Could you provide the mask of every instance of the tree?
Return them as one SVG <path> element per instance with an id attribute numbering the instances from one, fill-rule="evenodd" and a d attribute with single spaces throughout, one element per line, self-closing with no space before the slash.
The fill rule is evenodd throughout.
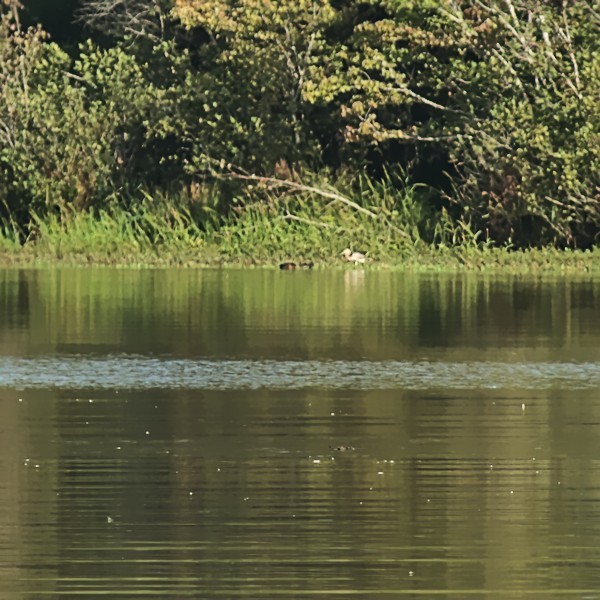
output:
<path id="1" fill-rule="evenodd" d="M 148 148 L 152 139 L 165 135 L 161 116 L 171 103 L 167 81 L 163 87 L 154 86 L 148 66 L 137 62 L 135 57 L 118 47 L 102 50 L 89 43 L 84 46 L 79 57 L 75 60 L 49 40 L 39 27 L 21 32 L 12 14 L 4 13 L 0 17 L 0 171 L 0 194 L 10 211 L 26 220 L 30 211 L 44 212 L 58 206 L 86 209 L 136 184 L 155 169 L 147 164 Z"/>
<path id="2" fill-rule="evenodd" d="M 471 0 L 440 2 L 429 0 L 376 0 L 361 2 L 230 0 L 175 0 L 175 14 L 188 26 L 201 26 L 210 33 L 218 94 L 211 99 L 219 121 L 214 128 L 231 146 L 219 153 L 250 168 L 275 162 L 278 157 L 313 157 L 335 138 L 343 165 L 363 169 L 367 157 L 385 167 L 387 149 L 402 143 L 415 149 L 417 161 L 426 156 L 448 157 L 454 189 L 450 199 L 458 209 L 457 216 L 490 239 L 522 245 L 551 242 L 561 245 L 585 245 L 597 241 L 600 229 L 599 140 L 599 16 L 589 1 Z"/>

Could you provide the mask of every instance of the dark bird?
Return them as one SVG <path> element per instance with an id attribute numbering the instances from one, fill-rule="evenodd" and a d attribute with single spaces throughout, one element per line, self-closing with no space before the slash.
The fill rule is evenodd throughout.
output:
<path id="1" fill-rule="evenodd" d="M 295 270 L 299 268 L 306 269 L 311 269 L 315 266 L 313 261 L 308 261 L 306 262 L 302 262 L 298 264 L 294 262 L 285 262 L 280 264 L 279 267 L 280 270 Z"/>

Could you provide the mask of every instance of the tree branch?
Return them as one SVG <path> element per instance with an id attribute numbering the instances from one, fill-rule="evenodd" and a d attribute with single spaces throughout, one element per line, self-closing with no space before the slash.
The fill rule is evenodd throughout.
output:
<path id="1" fill-rule="evenodd" d="M 330 228 L 331 225 L 296 216 L 291 214 L 288 212 L 279 218 L 286 220 L 291 220 L 301 222 L 306 224 L 324 228 Z"/>
<path id="2" fill-rule="evenodd" d="M 305 185 L 300 183 L 269 177 L 259 176 L 251 174 L 247 175 L 231 172 L 220 176 L 227 178 L 258 182 L 272 185 L 274 187 L 278 187 L 291 189 L 302 192 L 312 193 L 341 203 L 353 209 L 374 219 L 379 219 L 383 216 L 363 207 L 342 195 L 336 192 L 325 190 L 312 186 Z M 404 231 L 388 221 L 388 226 L 404 238 L 412 242 L 411 237 Z M 218 176 L 218 174 L 213 175 Z"/>

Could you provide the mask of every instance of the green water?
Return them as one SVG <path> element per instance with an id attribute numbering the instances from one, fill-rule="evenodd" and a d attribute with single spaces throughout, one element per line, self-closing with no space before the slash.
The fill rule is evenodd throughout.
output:
<path id="1" fill-rule="evenodd" d="M 112 597 L 117 598 L 429 598 L 600 598 L 600 395 L 600 284 L 599 280 L 418 276 L 357 270 L 321 272 L 72 269 L 74 270 L 0 270 L 0 598 Z"/>

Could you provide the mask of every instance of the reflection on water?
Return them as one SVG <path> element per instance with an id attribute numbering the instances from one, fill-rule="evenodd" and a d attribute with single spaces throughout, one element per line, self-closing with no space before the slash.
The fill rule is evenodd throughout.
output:
<path id="1" fill-rule="evenodd" d="M 600 287 L 592 280 L 525 281 L 471 277 L 418 277 L 360 271 L 299 273 L 215 271 L 124 271 L 106 270 L 0 271 L 0 597 L 322 598 L 428 597 L 545 598 L 600 598 L 600 481 L 598 474 L 600 427 Z"/>

